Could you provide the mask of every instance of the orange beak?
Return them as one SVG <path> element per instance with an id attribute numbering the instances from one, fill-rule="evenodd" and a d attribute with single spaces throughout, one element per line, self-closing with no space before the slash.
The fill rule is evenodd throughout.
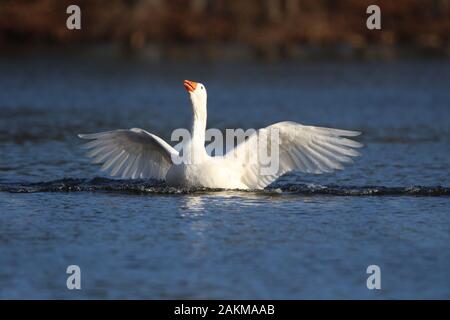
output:
<path id="1" fill-rule="evenodd" d="M 188 92 L 192 92 L 196 89 L 197 83 L 192 81 L 186 80 L 184 80 L 184 86 Z"/>

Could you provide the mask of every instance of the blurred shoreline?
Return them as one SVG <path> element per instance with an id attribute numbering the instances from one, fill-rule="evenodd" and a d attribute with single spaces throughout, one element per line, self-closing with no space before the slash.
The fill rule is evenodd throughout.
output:
<path id="1" fill-rule="evenodd" d="M 61 46 L 47 45 L 33 46 L 32 50 L 26 46 L 9 45 L 2 48 L 0 57 L 35 57 L 52 56 L 60 58 L 64 56 L 71 57 L 109 59 L 117 59 L 135 61 L 140 61 L 148 63 L 176 62 L 183 63 L 224 63 L 244 63 L 257 62 L 264 63 L 314 61 L 384 61 L 407 60 L 448 60 L 450 54 L 412 47 L 372 46 L 359 50 L 347 46 L 327 47 L 329 48 L 299 45 L 288 53 L 275 50 L 260 51 L 251 46 L 243 44 L 228 45 L 220 44 L 190 44 L 167 46 L 162 46 L 158 44 L 149 44 L 137 51 L 128 51 L 119 45 L 113 44 L 73 44 Z"/>
<path id="2" fill-rule="evenodd" d="M 259 0 L 237 1 L 213 0 L 124 0 L 98 1 L 43 0 L 37 1 L 15 0 L 5 0 L 0 3 L 0 44 L 2 53 L 28 52 L 43 50 L 82 50 L 93 51 L 112 50 L 113 55 L 136 56 L 155 61 L 168 60 L 257 60 L 268 61 L 327 58 L 350 59 L 391 59 L 407 57 L 450 57 L 450 0 L 433 0 L 429 1 L 411 0 L 344 0 L 340 1 L 320 0 Z M 82 30 L 68 30 L 66 26 L 66 7 L 72 4 L 80 6 L 82 14 Z M 367 30 L 366 25 L 366 7 L 374 3 L 381 8 L 381 30 Z"/>

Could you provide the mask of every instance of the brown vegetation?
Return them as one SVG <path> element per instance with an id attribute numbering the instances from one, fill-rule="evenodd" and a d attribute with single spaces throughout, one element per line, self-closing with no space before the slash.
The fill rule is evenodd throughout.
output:
<path id="1" fill-rule="evenodd" d="M 277 54 L 293 55 L 299 46 L 311 46 L 321 48 L 335 48 L 343 45 L 355 50 L 361 50 L 373 46 L 426 48 L 449 55 L 450 15 L 450 0 L 341 0 L 246 0 L 240 1 L 218 0 L 100 0 L 2 0 L 0 4 L 0 44 L 28 45 L 41 44 L 80 44 L 116 43 L 127 49 L 138 50 L 149 44 L 168 47 L 187 45 L 246 45 L 266 55 L 275 50 Z M 82 30 L 72 32 L 66 28 L 66 7 L 71 4 L 80 5 L 82 12 Z M 380 5 L 382 12 L 382 30 L 371 31 L 366 28 L 366 7 L 371 4 Z"/>

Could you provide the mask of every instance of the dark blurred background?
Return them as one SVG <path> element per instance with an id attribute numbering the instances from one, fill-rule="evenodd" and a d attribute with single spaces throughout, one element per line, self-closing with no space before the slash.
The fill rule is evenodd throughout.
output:
<path id="1" fill-rule="evenodd" d="M 371 58 L 391 58 L 414 55 L 450 56 L 449 36 L 450 32 L 450 0 L 341 0 L 256 0 L 238 1 L 216 0 L 95 0 L 1 0 L 0 5 L 0 45 L 6 50 L 10 49 L 29 50 L 34 47 L 72 48 L 86 45 L 107 47 L 120 54 L 135 54 L 154 59 L 182 60 L 187 59 L 248 59 L 276 60 L 318 57 Z M 366 25 L 366 7 L 374 3 L 382 9 L 381 30 L 367 30 Z M 73 31 L 66 28 L 67 8 L 71 3 L 80 6 L 82 14 L 82 29 Z"/>

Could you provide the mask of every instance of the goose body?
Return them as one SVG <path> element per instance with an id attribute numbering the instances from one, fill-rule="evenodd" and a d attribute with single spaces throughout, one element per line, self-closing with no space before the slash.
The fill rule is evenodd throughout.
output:
<path id="1" fill-rule="evenodd" d="M 207 113 L 207 93 L 203 84 L 185 80 L 184 85 L 189 94 L 193 112 L 191 138 L 183 152 L 183 156 L 161 138 L 142 129 L 117 130 L 91 134 L 79 134 L 80 138 L 91 140 L 83 146 L 89 150 L 87 156 L 93 158 L 93 162 L 102 164 L 101 170 L 108 171 L 113 176 L 119 176 L 123 178 L 165 180 L 168 185 L 179 186 L 236 189 L 262 189 L 285 173 L 292 171 L 318 174 L 343 169 L 343 164 L 352 162 L 351 158 L 360 155 L 355 149 L 363 145 L 346 137 L 358 136 L 360 132 L 302 125 L 294 122 L 281 122 L 259 130 L 254 133 L 232 150 L 222 156 L 209 156 L 205 148 L 205 137 Z M 257 151 L 270 149 L 275 146 L 277 152 L 269 152 L 270 158 L 276 160 L 276 170 L 269 171 L 264 166 L 262 153 Z"/>

